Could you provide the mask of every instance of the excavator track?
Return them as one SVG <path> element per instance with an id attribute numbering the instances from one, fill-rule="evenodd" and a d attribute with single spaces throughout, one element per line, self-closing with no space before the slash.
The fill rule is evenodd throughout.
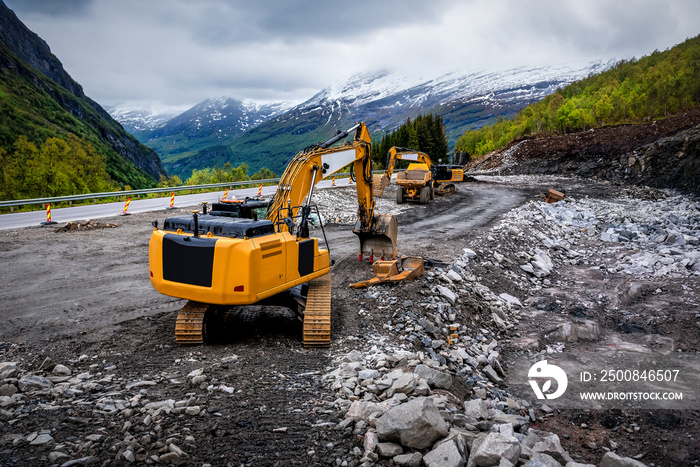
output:
<path id="1" fill-rule="evenodd" d="M 176 341 L 178 345 L 192 345 L 203 344 L 206 340 L 206 315 L 210 305 L 193 301 L 188 301 L 186 305 L 179 311 L 176 321 L 175 332 Z"/>
<path id="2" fill-rule="evenodd" d="M 446 184 L 442 184 L 435 190 L 436 194 L 441 195 L 439 196 L 444 196 L 455 193 L 456 189 L 455 185 L 451 183 L 444 183 Z"/>
<path id="3" fill-rule="evenodd" d="M 305 306 L 303 322 L 303 342 L 305 347 L 328 347 L 330 344 L 331 322 L 331 277 L 329 273 L 310 282 Z"/>

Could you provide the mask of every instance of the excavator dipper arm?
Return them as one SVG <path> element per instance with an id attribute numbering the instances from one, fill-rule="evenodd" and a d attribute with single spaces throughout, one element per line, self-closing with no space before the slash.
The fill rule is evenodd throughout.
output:
<path id="1" fill-rule="evenodd" d="M 358 205 L 358 218 L 353 232 L 358 235 L 360 242 L 360 258 L 364 255 L 382 257 L 396 257 L 396 246 L 397 226 L 395 216 L 389 215 L 374 215 L 375 203 L 373 196 L 372 171 L 370 154 L 371 140 L 369 132 L 364 123 L 359 123 L 323 143 L 309 147 L 297 154 L 288 165 L 280 180 L 277 191 L 268 210 L 266 218 L 272 221 L 277 227 L 278 231 L 289 230 L 289 223 L 284 224 L 284 217 L 296 218 L 304 204 L 308 206 L 314 186 L 323 179 L 331 176 L 352 163 L 355 176 Z M 338 146 L 331 146 L 354 132 L 354 140 Z M 302 211 L 302 223 L 305 218 Z"/>

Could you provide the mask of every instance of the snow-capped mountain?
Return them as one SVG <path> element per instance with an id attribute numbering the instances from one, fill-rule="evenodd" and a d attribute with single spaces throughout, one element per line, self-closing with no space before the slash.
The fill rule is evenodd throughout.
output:
<path id="1" fill-rule="evenodd" d="M 215 141 L 229 139 L 291 108 L 294 104 L 286 102 L 269 104 L 261 104 L 253 102 L 244 102 L 225 96 L 203 101 L 190 108 L 140 106 L 126 105 L 115 106 L 108 109 L 111 115 L 123 125 L 125 129 L 145 142 L 174 136 L 183 133 L 189 138 L 208 138 L 213 136 Z"/>
<path id="2" fill-rule="evenodd" d="M 109 114 L 123 126 L 125 130 L 134 135 L 152 131 L 164 125 L 170 120 L 180 114 L 188 108 L 184 107 L 156 107 L 149 105 L 122 104 L 105 108 Z"/>
<path id="3" fill-rule="evenodd" d="M 500 100 L 520 100 L 523 95 L 537 99 L 553 92 L 557 88 L 592 74 L 598 73 L 607 69 L 614 64 L 615 60 L 593 62 L 582 65 L 564 65 L 548 67 L 530 68 L 524 67 L 500 71 L 467 73 L 459 70 L 455 70 L 433 77 L 422 75 L 398 75 L 387 72 L 359 74 L 347 80 L 339 82 L 322 91 L 308 101 L 303 106 L 316 105 L 325 101 L 343 100 L 357 106 L 388 100 L 389 105 L 395 99 L 394 106 L 422 107 L 426 102 L 451 101 L 472 98 L 480 98 L 496 93 L 502 93 Z"/>
<path id="4" fill-rule="evenodd" d="M 140 139 L 159 153 L 169 173 L 187 177 L 193 169 L 223 164 L 228 161 L 235 165 L 245 162 L 253 172 L 264 166 L 281 173 L 289 159 L 297 152 L 312 143 L 325 140 L 339 129 L 344 130 L 358 121 L 364 121 L 376 136 L 395 128 L 407 119 L 430 112 L 440 115 L 445 123 L 450 146 L 466 130 L 490 123 L 498 117 L 510 118 L 527 105 L 575 81 L 607 69 L 616 62 L 612 60 L 582 64 L 469 73 L 460 71 L 431 75 L 407 75 L 385 72 L 359 74 L 329 86 L 301 104 L 254 105 L 226 97 L 207 100 L 179 115 Z"/>
<path id="5" fill-rule="evenodd" d="M 398 75 L 386 72 L 357 75 L 326 88 L 305 102 L 277 118 L 289 120 L 319 112 L 330 123 L 344 115 L 365 121 L 374 130 L 391 130 L 410 117 L 429 112 L 438 113 L 443 117 L 452 143 L 468 126 L 477 127 L 484 123 L 482 118 L 466 118 L 461 111 L 465 108 L 489 110 L 481 116 L 487 119 L 499 114 L 511 114 L 531 103 L 551 94 L 557 89 L 590 75 L 600 73 L 613 65 L 615 60 L 588 63 L 583 65 L 566 65 L 550 67 L 530 68 L 525 67 L 497 72 L 482 72 L 468 73 L 453 71 L 435 77 Z"/>
<path id="6" fill-rule="evenodd" d="M 149 137 L 155 138 L 177 134 L 183 132 L 189 137 L 198 137 L 216 134 L 220 139 L 231 138 L 287 110 L 293 106 L 289 103 L 261 104 L 250 102 L 244 102 L 228 97 L 220 97 L 205 100 L 170 120 L 164 125 L 154 131 Z"/>

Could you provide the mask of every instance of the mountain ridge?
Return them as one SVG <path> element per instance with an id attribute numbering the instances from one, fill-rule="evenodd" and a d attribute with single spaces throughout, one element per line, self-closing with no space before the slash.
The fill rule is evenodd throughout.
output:
<path id="1" fill-rule="evenodd" d="M 445 122 L 450 147 L 469 126 L 480 126 L 499 117 L 509 117 L 528 104 L 554 92 L 558 88 L 588 75 L 609 68 L 615 60 L 599 61 L 582 64 L 532 68 L 523 67 L 505 71 L 468 73 L 452 71 L 432 77 L 402 76 L 385 71 L 358 74 L 327 87 L 305 101 L 269 118 L 257 125 L 228 139 L 220 137 L 214 144 L 197 147 L 191 140 L 162 158 L 169 172 L 185 177 L 194 169 L 231 162 L 234 166 L 244 162 L 254 171 L 264 166 L 280 173 L 294 154 L 311 143 L 321 141 L 359 120 L 364 121 L 375 135 L 394 129 L 408 118 L 414 118 L 419 114 L 433 112 L 441 116 Z M 159 136 L 153 133 L 154 138 L 143 141 L 156 148 Z"/>
<path id="2" fill-rule="evenodd" d="M 71 78 L 58 58 L 52 53 L 48 44 L 23 24 L 15 14 L 0 0 L 0 41 L 3 45 L 0 60 L 0 69 L 5 75 L 2 102 L 13 115 L 18 111 L 31 118 L 13 118 L 4 123 L 3 149 L 11 153 L 15 141 L 8 140 L 12 135 L 25 134 L 43 135 L 72 133 L 96 143 L 107 156 L 108 172 L 116 182 L 137 186 L 153 184 L 165 171 L 159 158 L 153 150 L 143 145 L 131 135 L 98 104 L 85 95 L 81 85 Z M 62 110 L 70 114 L 71 119 L 61 115 L 47 99 L 53 100 Z M 36 128 L 40 121 L 45 121 L 41 129 Z"/>

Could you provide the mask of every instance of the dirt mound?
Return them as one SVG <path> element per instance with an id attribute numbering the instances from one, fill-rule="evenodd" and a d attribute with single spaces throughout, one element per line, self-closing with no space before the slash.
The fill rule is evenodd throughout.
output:
<path id="1" fill-rule="evenodd" d="M 88 220 L 87 221 L 77 222 L 70 221 L 63 226 L 56 229 L 55 232 L 65 232 L 81 230 L 83 231 L 88 230 L 92 230 L 109 228 L 113 228 L 117 227 L 117 224 L 111 223 L 103 223 L 98 221 Z"/>
<path id="2" fill-rule="evenodd" d="M 515 141 L 507 147 L 471 161 L 465 168 L 469 172 L 497 172 L 501 174 L 562 174 L 601 178 L 619 182 L 645 185 L 661 188 L 671 188 L 700 195 L 700 111 L 695 111 L 643 124 L 610 126 L 577 133 L 548 136 L 532 136 Z"/>

